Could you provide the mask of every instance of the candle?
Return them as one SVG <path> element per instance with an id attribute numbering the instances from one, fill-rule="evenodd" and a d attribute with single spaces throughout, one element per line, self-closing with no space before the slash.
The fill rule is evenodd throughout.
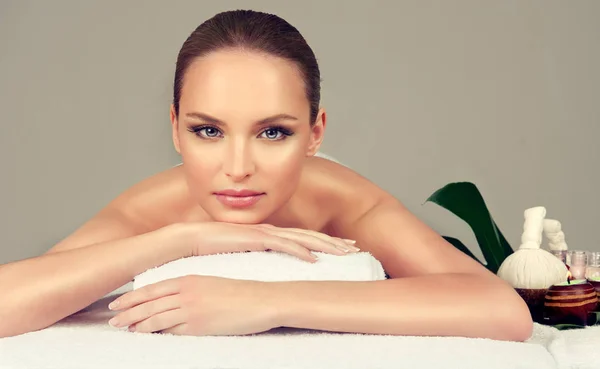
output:
<path id="1" fill-rule="evenodd" d="M 586 278 L 589 279 L 596 278 L 600 278 L 600 252 L 591 252 L 588 261 L 586 271 Z"/>
<path id="2" fill-rule="evenodd" d="M 599 301 L 599 305 L 600 303 L 600 277 L 590 277 L 592 278 L 588 278 L 588 282 L 594 287 L 597 293 Z M 597 307 L 600 308 L 600 305 Z"/>
<path id="3" fill-rule="evenodd" d="M 571 251 L 569 261 L 568 260 L 570 270 L 572 274 L 573 278 L 578 280 L 587 278 L 586 277 L 587 259 L 587 255 L 585 251 Z"/>
<path id="4" fill-rule="evenodd" d="M 564 263 L 566 264 L 567 262 L 567 251 L 565 250 L 550 250 L 551 253 Z"/>
<path id="5" fill-rule="evenodd" d="M 593 285 L 584 279 L 569 280 L 551 286 L 545 296 L 544 307 L 544 318 L 547 323 L 552 324 L 565 324 L 588 325 L 593 324 L 589 312 L 593 311 L 597 308 L 598 302 L 598 295 Z"/>

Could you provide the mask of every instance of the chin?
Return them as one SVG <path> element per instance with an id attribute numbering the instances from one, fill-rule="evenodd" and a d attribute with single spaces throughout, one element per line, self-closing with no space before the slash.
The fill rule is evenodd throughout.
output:
<path id="1" fill-rule="evenodd" d="M 207 201 L 200 205 L 213 221 L 218 222 L 241 224 L 260 224 L 264 223 L 276 213 L 286 202 L 281 203 L 279 198 L 275 199 L 266 196 L 254 204 L 248 207 L 230 207 L 216 200 L 212 195 Z"/>
<path id="2" fill-rule="evenodd" d="M 246 209 L 242 210 L 234 209 L 210 209 L 213 211 L 207 211 L 213 220 L 217 222 L 221 222 L 241 224 L 259 224 L 264 222 L 264 220 L 268 218 L 268 214 L 265 214 L 264 211 L 260 211 L 256 209 Z"/>

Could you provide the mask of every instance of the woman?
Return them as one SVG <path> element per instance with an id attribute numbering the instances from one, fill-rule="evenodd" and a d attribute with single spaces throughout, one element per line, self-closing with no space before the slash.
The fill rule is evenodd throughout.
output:
<path id="1" fill-rule="evenodd" d="M 305 281 L 268 283 L 202 276 L 189 276 L 160 282 L 121 296 L 109 306 L 119 312 L 109 324 L 141 332 L 161 332 L 184 335 L 223 335 L 256 333 L 283 326 L 331 331 L 402 335 L 446 335 L 523 341 L 529 337 L 533 325 L 526 305 L 510 286 L 449 244 L 390 195 L 350 169 L 315 156 L 322 142 L 327 114 L 320 106 L 320 73 L 313 51 L 294 27 L 276 16 L 252 11 L 233 11 L 218 14 L 198 27 L 184 43 L 177 59 L 171 117 L 173 142 L 184 163 L 145 180 L 118 196 L 92 219 L 41 256 L 0 266 L 0 290 L 4 299 L 0 309 L 1 337 L 42 329 L 83 308 L 148 269 L 182 257 L 227 252 L 271 250 L 292 254 L 309 262 L 317 262 L 311 250 L 341 255 L 359 250 L 355 244 L 380 260 L 390 279 L 370 282 Z"/>

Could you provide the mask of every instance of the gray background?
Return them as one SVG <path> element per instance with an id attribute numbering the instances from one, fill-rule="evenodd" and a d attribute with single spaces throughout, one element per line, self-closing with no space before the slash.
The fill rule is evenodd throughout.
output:
<path id="1" fill-rule="evenodd" d="M 323 149 L 393 194 L 439 232 L 456 236 L 472 247 L 477 245 L 467 225 L 440 207 L 422 202 L 435 190 L 451 181 L 473 181 L 479 186 L 498 225 L 514 248 L 518 246 L 525 208 L 546 205 L 549 217 L 561 220 L 571 249 L 600 250 L 597 234 L 600 201 L 595 191 L 600 183 L 597 140 L 600 111 L 600 1 L 365 1 L 361 2 L 307 1 L 288 2 L 276 1 L 43 1 L 1 0 L 0 5 L 0 177 L 0 263 L 37 256 L 77 228 L 123 190 L 142 179 L 179 162 L 171 141 L 168 113 L 176 54 L 184 40 L 197 25 L 217 12 L 235 8 L 249 8 L 276 13 L 298 27 L 319 57 L 323 80 L 323 104 L 328 110 L 329 125 Z"/>

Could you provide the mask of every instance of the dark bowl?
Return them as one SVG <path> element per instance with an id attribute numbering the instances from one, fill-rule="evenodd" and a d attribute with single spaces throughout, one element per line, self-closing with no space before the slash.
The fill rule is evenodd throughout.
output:
<path id="1" fill-rule="evenodd" d="M 516 291 L 520 296 L 526 303 L 530 311 L 531 316 L 533 321 L 539 323 L 544 324 L 544 302 L 545 296 L 548 290 L 546 289 L 529 289 L 515 288 Z"/>
<path id="2" fill-rule="evenodd" d="M 600 300 L 600 279 L 587 279 L 587 282 L 591 284 L 595 289 Z"/>
<path id="3" fill-rule="evenodd" d="M 596 310 L 598 305 L 598 294 L 592 284 L 585 280 L 576 280 L 569 283 L 563 283 L 554 285 L 549 288 L 544 299 L 544 319 L 547 324 L 564 324 L 589 325 L 593 324 L 589 312 Z"/>

